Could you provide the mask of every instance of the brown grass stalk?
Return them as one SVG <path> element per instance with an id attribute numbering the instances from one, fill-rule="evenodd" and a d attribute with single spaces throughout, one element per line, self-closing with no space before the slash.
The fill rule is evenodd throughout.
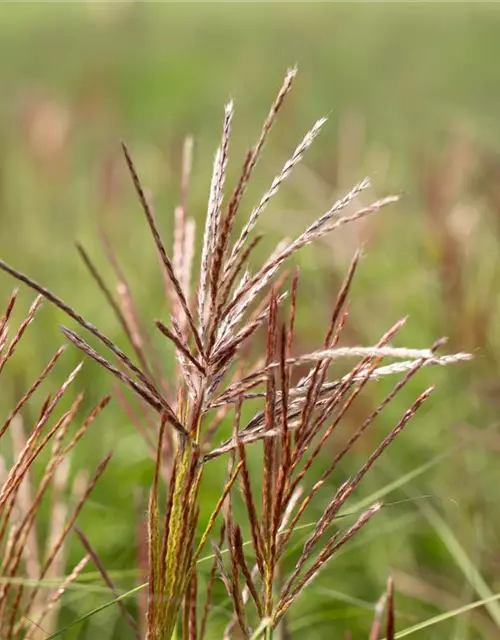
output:
<path id="1" fill-rule="evenodd" d="M 45 579 L 63 574 L 68 536 L 75 518 L 87 500 L 90 491 L 105 467 L 101 466 L 89 489 L 81 496 L 72 515 L 67 519 L 67 508 L 61 486 L 67 482 L 70 461 L 69 454 L 108 402 L 110 397 L 104 398 L 69 439 L 68 431 L 82 402 L 83 396 L 77 395 L 69 409 L 59 417 L 54 416 L 58 407 L 80 369 L 80 364 L 56 391 L 53 397 L 46 398 L 28 435 L 24 434 L 20 412 L 30 400 L 59 360 L 65 348 L 61 348 L 55 354 L 38 377 L 11 410 L 0 430 L 0 438 L 10 428 L 14 463 L 1 479 L 0 529 L 1 571 L 4 578 L 0 591 L 0 635 L 8 640 L 42 637 L 41 624 L 45 627 L 45 635 L 54 629 L 59 601 L 69 585 L 78 575 L 86 563 L 86 559 L 79 563 L 66 578 L 56 580 L 54 589 L 41 591 L 40 586 Z M 26 318 L 19 326 L 2 357 L 2 366 L 13 357 L 16 348 L 40 305 L 41 297 L 37 297 Z M 51 510 L 51 525 L 44 537 L 40 535 L 38 515 L 43 502 L 48 503 Z M 45 450 L 50 451 L 48 461 L 34 492 L 32 470 L 40 456 Z M 4 335 L 16 300 L 16 292 L 10 299 L 0 324 Z M 54 424 L 46 429 L 49 419 L 56 417 Z M 26 583 L 18 579 L 26 576 Z"/>
<path id="2" fill-rule="evenodd" d="M 187 301 L 177 276 L 174 271 L 172 263 L 168 255 L 156 224 L 152 209 L 151 203 L 146 196 L 138 175 L 126 145 L 122 142 L 122 148 L 125 158 L 129 170 L 144 213 L 153 237 L 155 244 L 171 283 L 177 295 L 187 320 L 200 353 L 203 357 L 204 352 L 200 337 Z"/>

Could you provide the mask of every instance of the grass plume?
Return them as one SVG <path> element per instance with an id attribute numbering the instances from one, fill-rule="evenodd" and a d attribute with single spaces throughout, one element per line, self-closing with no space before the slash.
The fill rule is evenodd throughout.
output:
<path id="1" fill-rule="evenodd" d="M 452 364 L 470 358 L 466 353 L 437 355 L 443 341 L 424 349 L 395 346 L 391 344 L 406 320 L 398 320 L 373 346 L 339 346 L 347 320 L 347 307 L 351 284 L 361 259 L 357 250 L 342 285 L 321 345 L 308 353 L 295 355 L 295 317 L 301 294 L 298 268 L 290 278 L 282 269 L 300 249 L 349 224 L 376 213 L 399 200 L 391 195 L 358 207 L 358 197 L 371 186 L 366 177 L 335 202 L 293 240 L 285 241 L 252 274 L 249 258 L 260 237 L 253 233 L 259 218 L 324 126 L 324 118 L 314 124 L 248 217 L 235 241 L 233 236 L 239 210 L 255 168 L 296 75 L 295 68 L 287 74 L 254 145 L 247 154 L 230 198 L 224 199 L 234 107 L 230 102 L 224 112 L 221 141 L 215 156 L 204 229 L 198 282 L 194 283 L 195 223 L 187 209 L 193 143 L 185 142 L 180 203 L 176 209 L 173 245 L 170 251 L 161 235 L 158 217 L 127 145 L 121 147 L 158 259 L 170 307 L 170 318 L 144 324 L 115 255 L 105 238 L 106 252 L 119 282 L 119 301 L 81 244 L 77 250 L 127 338 L 134 355 L 128 355 L 70 305 L 31 278 L 0 260 L 0 267 L 66 313 L 82 330 L 91 333 L 106 351 L 103 356 L 72 329 L 62 327 L 65 338 L 135 394 L 139 411 L 127 408 L 156 460 L 148 514 L 148 594 L 145 627 L 147 640 L 170 640 L 179 629 L 184 639 L 200 639 L 206 632 L 214 581 L 217 573 L 226 587 L 234 612 L 231 629 L 238 625 L 241 637 L 271 637 L 295 601 L 344 545 L 349 543 L 379 513 L 383 503 L 375 502 L 349 526 L 339 525 L 338 515 L 373 465 L 431 396 L 432 387 L 422 391 L 352 477 L 345 480 L 331 498 L 305 542 L 294 570 L 286 573 L 282 562 L 291 539 L 314 497 L 377 417 L 423 366 Z M 75 417 L 79 401 L 46 433 L 43 429 L 77 373 L 77 369 L 46 406 L 0 491 L 0 511 L 6 548 L 2 567 L 4 575 L 15 576 L 25 552 L 18 541 L 27 541 L 34 517 L 30 508 L 12 538 L 6 534 L 19 491 L 33 461 L 50 440 Z M 351 436 L 319 478 L 314 478 L 316 460 L 366 385 L 381 378 L 403 374 L 389 394 Z M 229 459 L 227 476 L 204 530 L 199 532 L 200 486 L 211 460 L 225 455 Z M 155 326 L 174 348 L 177 360 L 177 386 L 169 387 L 148 331 Z M 5 583 L 0 592 L 0 610 L 10 639 L 18 629 L 23 593 Z M 59 552 L 78 513 L 109 460 L 104 459 L 39 572 L 42 580 Z M 0 372 L 40 305 L 40 296 L 10 343 L 6 342 L 6 326 L 13 305 L 12 298 L 0 327 L 0 344 L 6 353 L 0 360 Z M 215 555 L 201 615 L 198 610 L 199 586 L 197 562 L 209 541 Z M 47 469 L 45 487 L 66 455 L 106 403 L 104 399 L 65 448 L 57 448 Z M 232 501 L 238 499 L 238 486 L 246 514 L 254 561 L 246 555 L 241 525 L 234 522 Z M 261 443 L 262 477 L 252 478 L 247 449 L 253 442 Z M 114 585 L 87 538 L 80 532 L 80 541 L 114 594 Z M 387 605 L 387 637 L 395 636 L 392 581 L 382 602 Z M 355 362 L 344 376 L 330 376 L 331 365 L 339 360 Z M 233 433 L 229 439 L 222 439 L 224 421 L 233 415 Z M 218 520 L 224 519 L 218 543 L 210 538 Z M 381 613 L 377 611 L 371 635 L 379 638 Z M 258 344 L 260 358 L 248 358 L 250 344 Z M 35 588 L 27 603 L 29 613 L 40 595 Z M 312 489 L 304 494 L 302 485 L 313 477 Z M 266 331 L 265 345 L 259 343 L 259 329 Z M 166 495 L 162 499 L 161 482 L 166 480 Z M 306 372 L 297 380 L 297 369 Z M 223 544 L 229 553 L 226 564 Z"/>

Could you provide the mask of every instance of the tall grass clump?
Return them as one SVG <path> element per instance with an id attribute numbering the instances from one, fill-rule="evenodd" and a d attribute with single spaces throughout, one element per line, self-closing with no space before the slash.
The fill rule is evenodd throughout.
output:
<path id="1" fill-rule="evenodd" d="M 147 598 L 143 607 L 143 630 L 147 640 L 194 639 L 203 638 L 207 631 L 215 578 L 221 578 L 232 604 L 233 616 L 224 637 L 271 638 L 275 629 L 284 624 L 290 607 L 335 554 L 377 515 L 383 504 L 376 502 L 345 528 L 338 515 L 370 469 L 432 394 L 432 386 L 421 392 L 355 473 L 338 486 L 306 540 L 293 570 L 286 572 L 283 559 L 302 518 L 318 493 L 376 418 L 422 367 L 448 364 L 469 358 L 468 354 L 438 355 L 443 339 L 423 350 L 392 345 L 406 319 L 398 319 L 373 346 L 341 346 L 342 333 L 347 320 L 349 291 L 360 260 L 360 250 L 355 253 L 338 295 L 322 340 L 316 351 L 299 354 L 294 347 L 295 319 L 299 296 L 299 270 L 282 270 L 297 251 L 340 228 L 374 214 L 399 199 L 393 195 L 356 208 L 357 197 L 371 186 L 364 178 L 294 239 L 283 241 L 260 267 L 250 270 L 250 259 L 262 237 L 254 232 L 260 217 L 323 127 L 326 119 L 319 119 L 307 133 L 242 225 L 236 222 L 248 186 L 270 132 L 293 83 L 296 70 L 290 70 L 286 76 L 254 146 L 247 153 L 238 179 L 228 198 L 225 193 L 233 110 L 232 102 L 225 108 L 220 145 L 215 154 L 200 259 L 195 261 L 195 221 L 187 212 L 192 143 L 187 139 L 184 149 L 181 200 L 175 211 L 173 246 L 169 251 L 159 231 L 152 198 L 143 185 L 126 144 L 123 153 L 155 247 L 170 306 L 170 319 L 155 319 L 153 325 L 175 348 L 177 372 L 175 387 L 162 373 L 162 364 L 134 302 L 133 294 L 106 237 L 102 240 L 118 281 L 117 298 L 82 246 L 77 249 L 130 342 L 131 357 L 67 303 L 23 273 L 0 261 L 0 267 L 56 305 L 101 343 L 102 353 L 95 350 L 75 330 L 61 328 L 67 339 L 134 393 L 145 420 L 141 422 L 126 395 L 117 389 L 118 398 L 147 443 L 156 462 L 148 509 Z M 329 464 L 318 477 L 315 463 L 331 436 L 366 385 L 389 376 L 397 376 L 396 385 L 371 414 L 330 457 Z M 200 485 L 214 458 L 227 458 L 227 476 L 205 527 L 199 527 Z M 394 637 L 393 586 L 391 581 L 377 608 L 370 638 Z M 213 553 L 213 565 L 204 594 L 200 593 L 197 562 L 209 544 Z M 261 476 L 252 478 L 247 454 L 253 442 L 262 453 Z M 343 376 L 331 378 L 330 365 L 340 359 L 355 362 Z M 245 527 L 236 522 L 232 503 L 242 499 L 247 518 Z M 384 632 L 381 619 L 386 601 L 388 614 Z M 230 438 L 221 437 L 228 423 L 233 424 Z M 161 484 L 166 483 L 166 498 L 162 499 Z M 251 546 L 243 544 L 247 531 Z"/>
<path id="2" fill-rule="evenodd" d="M 84 420 L 76 419 L 84 397 L 80 393 L 65 412 L 59 409 L 82 364 L 77 366 L 53 394 L 46 397 L 33 424 L 27 429 L 22 416 L 27 405 L 62 356 L 65 348 L 60 348 L 49 361 L 33 383 L 18 400 L 0 427 L 0 440 L 10 435 L 10 446 L 6 447 L 0 457 L 0 637 L 9 640 L 21 638 L 31 640 L 44 638 L 57 627 L 57 613 L 62 595 L 78 577 L 92 557 L 87 553 L 65 577 L 68 537 L 80 512 L 109 461 L 110 455 L 106 456 L 90 479 L 77 474 L 72 483 L 72 497 L 68 496 L 67 486 L 70 476 L 72 451 L 94 421 L 109 402 L 109 396 L 105 396 Z M 42 297 L 37 297 L 24 319 L 9 339 L 9 325 L 17 298 L 17 291 L 13 292 L 0 319 L 0 374 L 4 370 L 41 305 Z M 49 530 L 44 533 L 40 513 L 46 505 L 51 515 Z M 42 460 L 42 473 L 35 477 L 33 467 L 38 459 Z M 72 426 L 79 421 L 78 429 Z"/>

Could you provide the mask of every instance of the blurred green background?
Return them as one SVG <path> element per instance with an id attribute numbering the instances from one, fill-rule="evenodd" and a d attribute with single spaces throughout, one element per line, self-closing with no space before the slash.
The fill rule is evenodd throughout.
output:
<path id="1" fill-rule="evenodd" d="M 450 337 L 449 349 L 474 351 L 474 363 L 443 370 L 425 370 L 392 404 L 334 479 L 337 483 L 356 469 L 420 391 L 436 381 L 437 393 L 380 461 L 354 499 L 352 508 L 400 480 L 384 500 L 401 503 L 388 507 L 329 566 L 303 595 L 287 621 L 293 638 L 365 637 L 389 572 L 395 577 L 397 618 L 400 629 L 500 591 L 500 527 L 498 402 L 500 185 L 500 6 L 491 4 L 226 3 L 87 3 L 0 4 L 0 256 L 54 290 L 121 345 L 126 344 L 114 319 L 75 252 L 74 241 L 80 240 L 106 275 L 112 276 L 99 242 L 98 229 L 106 228 L 130 281 L 143 318 L 169 317 L 155 254 L 120 154 L 119 141 L 125 138 L 145 183 L 155 196 L 158 215 L 167 243 L 171 243 L 174 207 L 178 201 L 183 139 L 190 133 L 196 141 L 189 208 L 201 227 L 224 105 L 231 96 L 235 102 L 230 178 L 236 176 L 246 148 L 254 142 L 287 68 L 297 63 L 299 76 L 269 142 L 241 212 L 239 224 L 315 120 L 326 114 L 329 121 L 302 165 L 262 218 L 265 250 L 271 250 L 284 232 L 295 235 L 366 174 L 374 181 L 369 200 L 397 191 L 404 198 L 375 218 L 326 239 L 317 249 L 306 248 L 298 257 L 303 275 L 297 348 L 311 349 L 321 344 L 338 286 L 358 243 L 365 242 L 365 255 L 355 284 L 347 334 L 353 344 L 372 344 L 397 318 L 410 317 L 396 344 L 425 348 L 443 334 Z M 110 448 L 114 458 L 79 521 L 122 592 L 137 584 L 136 537 L 138 520 L 145 515 L 144 497 L 152 477 L 152 464 L 144 444 L 115 401 L 79 446 L 72 470 L 92 469 Z M 2 379 L 0 406 L 3 415 L 64 339 L 57 325 L 68 320 L 46 304 Z M 500 601 L 415 633 L 416 638 L 492 639 L 500 636 Z M 60 622 L 62 626 L 111 598 L 96 577 L 66 594 Z M 113 606 L 63 636 L 69 638 L 125 639 L 132 636 Z M 87 361 L 75 388 L 86 390 L 86 411 L 112 386 L 109 376 Z M 369 388 L 331 444 L 331 452 L 390 388 L 386 382 Z M 209 638 L 220 638 L 231 611 L 220 587 L 218 601 L 210 621 Z M 54 390 L 81 356 L 70 348 L 44 390 Z M 222 484 L 224 469 L 215 465 L 203 488 L 207 512 Z M 311 522 L 324 509 L 333 486 L 321 493 L 306 521 Z M 0 291 L 5 301 L 14 283 L 1 274 Z M 175 370 L 171 356 L 155 336 L 171 376 Z M 33 296 L 23 289 L 24 309 Z"/>

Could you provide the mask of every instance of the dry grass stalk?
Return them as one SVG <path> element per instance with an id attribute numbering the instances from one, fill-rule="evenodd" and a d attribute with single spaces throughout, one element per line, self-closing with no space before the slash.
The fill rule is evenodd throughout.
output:
<path id="1" fill-rule="evenodd" d="M 369 470 L 431 394 L 431 388 L 420 395 L 353 477 L 344 482 L 330 501 L 305 544 L 294 571 L 281 582 L 281 560 L 289 542 L 312 499 L 369 426 L 422 366 L 445 365 L 470 358 L 469 354 L 436 355 L 437 344 L 429 349 L 395 347 L 391 342 L 405 321 L 398 321 L 371 347 L 338 347 L 348 317 L 347 298 L 361 252 L 356 253 L 338 295 L 322 346 L 309 354 L 293 355 L 295 316 L 299 300 L 299 271 L 290 280 L 281 270 L 292 254 L 339 228 L 373 214 L 399 199 L 392 195 L 355 210 L 357 196 L 371 185 L 365 178 L 292 240 L 285 240 L 253 275 L 247 264 L 260 236 L 252 235 L 259 217 L 315 138 L 325 121 L 320 119 L 304 137 L 251 214 L 231 247 L 232 234 L 239 208 L 265 142 L 297 73 L 289 71 L 253 148 L 248 152 L 239 178 L 226 206 L 223 202 L 233 110 L 232 102 L 225 109 L 221 142 L 215 156 L 205 224 L 196 295 L 191 297 L 195 225 L 187 215 L 187 198 L 191 167 L 192 141 L 185 144 L 180 199 L 176 212 L 172 254 L 168 252 L 149 198 L 126 146 L 122 145 L 125 159 L 157 252 L 171 305 L 170 326 L 159 318 L 154 324 L 174 347 L 178 363 L 178 387 L 171 389 L 166 384 L 159 361 L 137 312 L 131 291 L 106 239 L 105 248 L 119 282 L 121 302 L 116 302 L 110 289 L 81 246 L 79 252 L 117 318 L 135 353 L 136 363 L 74 309 L 40 284 L 0 260 L 0 268 L 37 291 L 97 338 L 112 355 L 104 358 L 71 329 L 62 328 L 66 338 L 136 394 L 142 416 L 122 398 L 122 403 L 156 455 L 155 473 L 149 501 L 147 639 L 169 640 L 179 624 L 184 638 L 195 639 L 205 636 L 216 570 L 223 581 L 233 604 L 234 618 L 225 635 L 236 622 L 243 637 L 249 638 L 257 627 L 269 638 L 296 599 L 336 553 L 373 518 L 383 505 L 375 504 L 345 531 L 335 528 L 338 514 Z M 304 498 L 301 488 L 326 442 L 368 382 L 401 372 L 404 376 L 349 440 Z M 203 533 L 198 538 L 199 490 L 204 470 L 209 461 L 229 452 L 229 473 Z M 222 511 L 225 520 L 218 544 L 211 540 L 214 559 L 199 625 L 197 562 Z M 247 514 L 255 567 L 250 571 L 239 526 L 234 525 L 232 513 L 232 488 L 238 480 Z M 261 442 L 263 458 L 261 501 L 257 500 L 245 449 L 253 442 Z M 254 362 L 248 359 L 251 341 L 266 325 L 266 351 Z M 329 381 L 330 363 L 341 358 L 358 360 L 347 374 Z M 223 443 L 214 443 L 216 434 L 234 406 L 233 436 Z M 22 479 L 35 442 L 31 443 L 13 472 Z M 20 482 L 11 480 L 0 495 L 9 505 Z M 247 425 L 240 426 L 242 407 L 257 405 Z M 166 477 L 168 486 L 165 502 L 160 504 L 160 477 Z M 55 405 L 48 402 L 39 421 L 43 425 Z M 297 383 L 293 374 L 299 366 L 309 370 Z M 222 545 L 227 540 L 230 568 L 225 567 Z M 0 346 L 5 345 L 5 323 L 0 324 Z M 286 299 L 290 300 L 287 321 L 282 321 Z M 383 358 L 399 358 L 403 361 L 382 365 Z"/>
<path id="2" fill-rule="evenodd" d="M 31 640 L 41 638 L 55 630 L 60 599 L 68 587 L 78 576 L 88 561 L 86 556 L 63 580 L 56 577 L 63 575 L 68 539 L 76 517 L 84 505 L 97 480 L 103 472 L 109 457 L 100 465 L 94 477 L 72 511 L 68 512 L 67 496 L 64 487 L 67 481 L 72 450 L 108 402 L 110 397 L 105 397 L 77 429 L 71 435 L 69 431 L 83 397 L 78 395 L 69 410 L 57 417 L 58 406 L 81 367 L 77 367 L 51 398 L 46 399 L 30 432 L 26 435 L 20 412 L 59 360 L 65 349 L 59 349 L 29 389 L 17 403 L 0 427 L 0 437 L 10 430 L 14 463 L 2 476 L 0 490 L 0 546 L 2 559 L 0 565 L 3 580 L 0 589 L 0 635 L 7 640 L 23 637 Z M 14 355 L 16 348 L 40 306 L 42 297 L 38 297 L 31 307 L 26 318 L 19 326 L 9 344 L 5 340 L 1 363 L 1 370 Z M 48 502 L 51 510 L 51 526 L 47 536 L 40 538 L 38 514 L 42 504 Z M 35 492 L 33 486 L 32 468 L 42 452 L 50 450 L 49 458 Z M 0 331 L 4 336 L 16 301 L 14 292 L 0 321 Z M 49 578 L 54 581 L 52 587 L 41 590 L 41 585 Z M 49 421 L 54 421 L 53 426 L 48 426 Z"/>

